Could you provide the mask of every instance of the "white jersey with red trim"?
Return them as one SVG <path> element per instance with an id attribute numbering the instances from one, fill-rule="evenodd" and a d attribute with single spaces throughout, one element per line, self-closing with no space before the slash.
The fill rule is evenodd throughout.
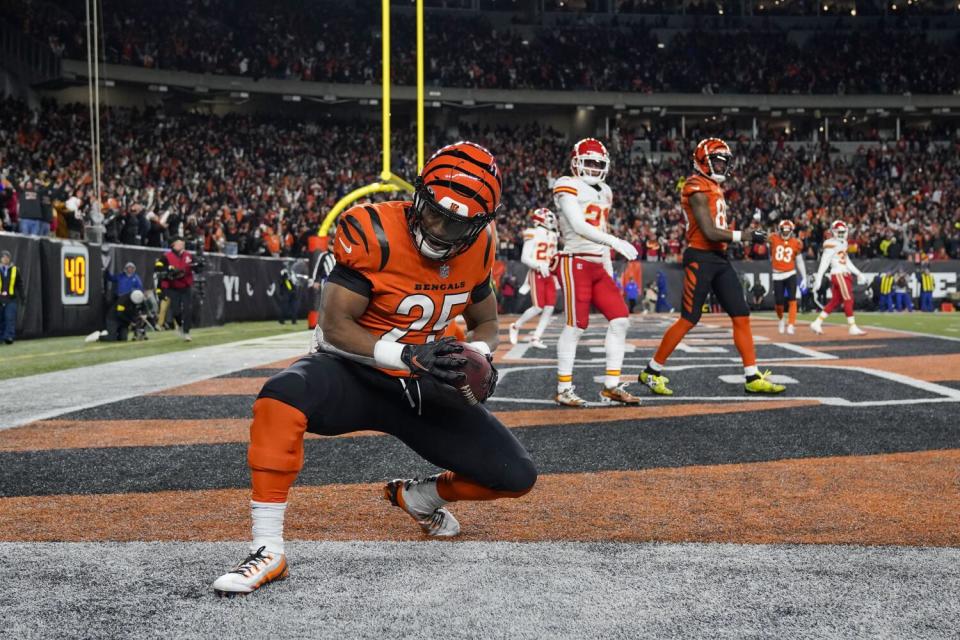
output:
<path id="1" fill-rule="evenodd" d="M 531 269 L 537 269 L 541 264 L 549 267 L 557 252 L 558 234 L 543 227 L 537 226 L 523 230 L 524 243 L 521 254 L 521 261 Z"/>
<path id="2" fill-rule="evenodd" d="M 832 239 L 827 239 L 823 245 L 823 252 L 821 260 L 821 269 L 825 264 L 829 264 L 829 270 L 832 275 L 846 274 L 852 271 L 850 261 L 847 254 L 848 243 L 844 240 Z"/>
<path id="3" fill-rule="evenodd" d="M 563 253 L 574 254 L 589 254 L 580 257 L 594 261 L 602 261 L 604 256 L 609 256 L 610 246 L 588 239 L 576 231 L 576 220 L 570 222 L 576 216 L 602 233 L 607 234 L 608 220 L 612 204 L 612 191 L 606 183 L 602 182 L 593 187 L 577 177 L 564 176 L 557 179 L 553 189 L 554 198 L 558 212 L 558 225 L 564 241 Z"/>

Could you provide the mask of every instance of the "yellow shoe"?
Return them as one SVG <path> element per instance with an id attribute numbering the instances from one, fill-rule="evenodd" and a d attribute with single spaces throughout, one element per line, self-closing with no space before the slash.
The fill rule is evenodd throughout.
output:
<path id="1" fill-rule="evenodd" d="M 786 386 L 768 381 L 765 379 L 771 373 L 769 370 L 758 374 L 757 378 L 751 381 L 745 383 L 745 392 L 749 393 L 770 394 L 778 394 L 786 391 Z"/>
<path id="2" fill-rule="evenodd" d="M 662 375 L 649 374 L 647 371 L 641 371 L 639 378 L 640 382 L 650 388 L 653 393 L 659 395 L 669 396 L 673 395 L 673 391 L 665 386 L 669 382 L 669 378 Z"/>

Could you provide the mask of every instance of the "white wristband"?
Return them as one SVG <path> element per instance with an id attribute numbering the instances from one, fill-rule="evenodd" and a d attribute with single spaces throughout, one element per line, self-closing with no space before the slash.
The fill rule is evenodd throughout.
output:
<path id="1" fill-rule="evenodd" d="M 491 351 L 490 347 L 486 342 L 482 341 L 476 341 L 468 343 L 468 344 L 484 355 L 490 355 Z"/>
<path id="2" fill-rule="evenodd" d="M 733 232 L 732 230 L 732 241 L 736 243 L 737 243 L 741 242 L 742 238 L 742 231 L 738 230 L 734 230 Z"/>
<path id="3" fill-rule="evenodd" d="M 410 371 L 408 367 L 402 360 L 401 355 L 405 345 L 400 343 L 386 340 L 380 340 L 375 343 L 374 350 L 374 359 L 379 366 L 390 369 L 406 371 Z"/>

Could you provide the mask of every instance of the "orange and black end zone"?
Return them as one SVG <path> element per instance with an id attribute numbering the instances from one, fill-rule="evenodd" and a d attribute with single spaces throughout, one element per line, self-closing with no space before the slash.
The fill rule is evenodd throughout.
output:
<path id="1" fill-rule="evenodd" d="M 719 399 L 660 402 L 648 397 L 640 408 L 606 407 L 575 411 L 519 402 L 490 402 L 490 407 L 531 452 L 542 474 L 533 492 L 520 499 L 453 506 L 468 540 L 645 540 L 717 542 L 959 545 L 954 510 L 959 498 L 955 470 L 960 467 L 960 427 L 951 419 L 956 403 L 933 401 L 936 394 L 861 371 L 872 368 L 953 389 L 960 389 L 960 360 L 952 344 L 893 333 L 869 336 L 870 341 L 806 339 L 795 344 L 825 352 L 837 346 L 831 366 L 859 367 L 850 371 L 818 368 L 816 361 L 771 364 L 771 368 L 798 379 L 788 396 L 760 402 L 731 402 L 739 390 L 719 376 L 737 370 L 736 363 L 712 368 L 707 358 L 671 376 L 685 395 Z M 286 363 L 273 365 L 0 432 L 0 540 L 240 540 L 248 538 L 248 474 L 245 462 L 250 406 L 260 383 Z M 384 540 L 421 539 L 417 528 L 379 497 L 384 479 L 428 474 L 434 469 L 397 441 L 365 427 L 363 432 L 339 438 L 307 437 L 305 467 L 292 494 L 287 529 L 290 539 Z M 518 400 L 549 397 L 555 383 L 555 369 L 549 367 L 504 375 L 497 396 Z M 624 366 L 625 375 L 650 355 L 663 326 L 630 334 L 635 350 Z M 825 405 L 816 398 L 827 395 L 849 401 L 895 400 L 881 409 Z M 728 347 L 731 342 L 709 326 L 690 337 L 693 345 Z M 574 374 L 580 388 L 588 388 L 604 364 L 578 366 Z M 589 332 L 577 360 L 594 358 Z M 761 350 L 789 352 L 767 343 L 780 339 L 775 330 Z M 708 318 L 704 324 L 723 325 L 723 318 Z M 756 330 L 763 335 L 768 323 L 760 321 Z"/>

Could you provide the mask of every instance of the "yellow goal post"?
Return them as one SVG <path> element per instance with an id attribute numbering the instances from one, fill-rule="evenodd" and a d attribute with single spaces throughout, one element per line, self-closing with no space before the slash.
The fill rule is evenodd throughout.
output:
<path id="1" fill-rule="evenodd" d="M 318 231 L 320 249 L 327 249 L 330 228 L 334 225 L 339 215 L 354 202 L 373 193 L 394 192 L 404 192 L 413 193 L 414 186 L 391 171 L 391 88 L 390 45 L 391 38 L 390 15 L 390 0 L 381 0 L 382 16 L 382 97 L 382 168 L 379 181 L 356 189 L 342 197 L 327 213 Z M 424 159 L 424 0 L 416 0 L 416 105 L 417 127 L 417 171 L 423 168 Z"/>

